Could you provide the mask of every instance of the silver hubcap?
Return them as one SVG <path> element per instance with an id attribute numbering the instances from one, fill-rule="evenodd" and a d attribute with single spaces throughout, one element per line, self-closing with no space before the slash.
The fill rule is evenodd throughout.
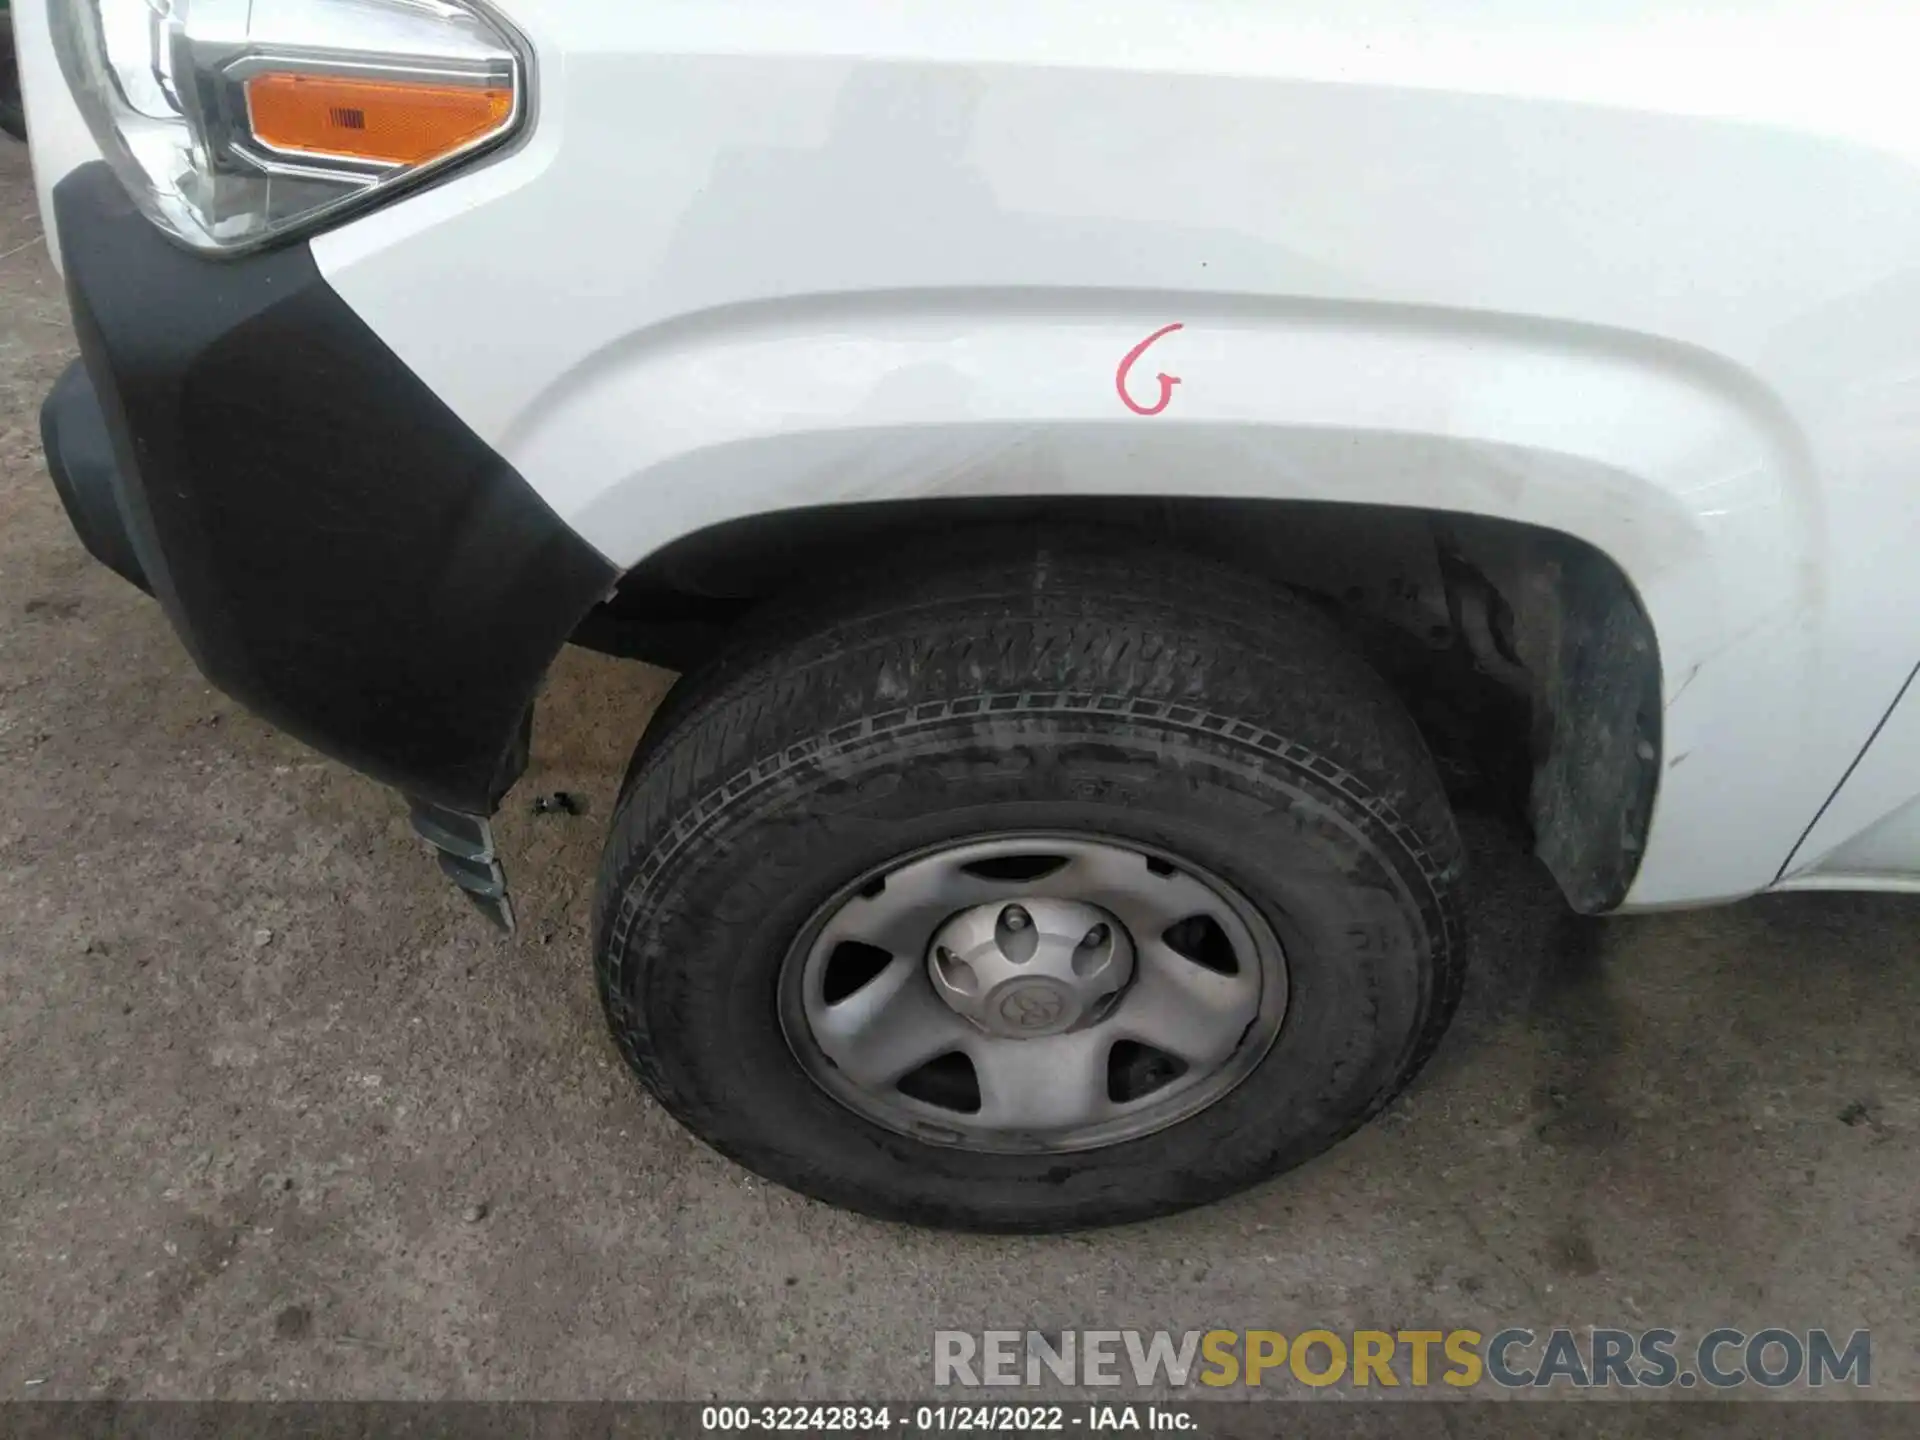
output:
<path id="1" fill-rule="evenodd" d="M 1132 977 L 1135 963 L 1132 941 L 1110 913 L 1079 901 L 1039 898 L 1024 903 L 977 905 L 954 915 L 934 935 L 928 974 L 941 1001 L 988 1035 L 1027 1041 L 1068 1031 L 1105 1013 Z"/>
<path id="2" fill-rule="evenodd" d="M 821 908 L 789 954 L 781 980 L 781 1016 L 789 1041 L 808 1073 L 842 1104 L 889 1128 L 929 1141 L 981 1150 L 1025 1152 L 1088 1149 L 1152 1133 L 1217 1101 L 1257 1065 L 1279 1031 L 1286 1004 L 1285 960 L 1271 929 L 1255 909 L 1225 882 L 1172 856 L 1092 836 L 1025 834 L 982 838 L 906 857 L 865 877 Z"/>

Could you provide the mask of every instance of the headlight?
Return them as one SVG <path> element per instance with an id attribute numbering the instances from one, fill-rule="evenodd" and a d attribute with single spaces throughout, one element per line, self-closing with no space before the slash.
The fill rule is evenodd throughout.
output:
<path id="1" fill-rule="evenodd" d="M 141 209 L 168 233 L 196 249 L 235 252 L 317 222 L 504 140 L 521 125 L 527 109 L 527 65 L 517 39 L 474 0 L 53 0 L 49 11 L 61 67 L 99 146 Z"/>

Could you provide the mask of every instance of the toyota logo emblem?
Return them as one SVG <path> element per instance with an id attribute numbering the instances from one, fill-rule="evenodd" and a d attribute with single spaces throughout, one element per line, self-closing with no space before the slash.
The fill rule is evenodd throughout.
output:
<path id="1" fill-rule="evenodd" d="M 1050 986 L 1030 985 L 1016 990 L 1004 997 L 998 1008 L 1001 1016 L 1009 1025 L 1021 1030 L 1041 1030 L 1057 1023 L 1065 1011 L 1065 998 Z"/>

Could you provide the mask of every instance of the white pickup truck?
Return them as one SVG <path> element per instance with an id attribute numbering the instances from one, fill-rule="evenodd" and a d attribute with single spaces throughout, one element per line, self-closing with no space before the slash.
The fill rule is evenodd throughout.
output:
<path id="1" fill-rule="evenodd" d="M 1352 0 L 1341 4 L 1016 0 L 14 0 L 37 182 L 83 352 L 43 411 L 50 471 L 88 548 L 159 600 L 205 673 L 260 714 L 402 792 L 449 874 L 504 924 L 511 913 L 488 819 L 523 770 L 541 676 L 570 639 L 685 673 L 635 751 L 599 878 L 595 971 L 618 1046 L 659 1100 L 718 1149 L 786 1185 L 879 1215 L 961 1227 L 1041 1229 L 1143 1218 L 1223 1195 L 1321 1152 L 1387 1104 L 1435 1048 L 1463 981 L 1454 801 L 1472 792 L 1522 818 L 1571 906 L 1585 913 L 1711 903 L 1780 888 L 1920 889 L 1920 238 L 1920 8 L 1865 0 Z"/>

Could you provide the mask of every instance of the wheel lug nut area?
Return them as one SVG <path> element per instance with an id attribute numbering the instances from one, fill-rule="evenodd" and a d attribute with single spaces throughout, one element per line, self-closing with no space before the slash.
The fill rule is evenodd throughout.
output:
<path id="1" fill-rule="evenodd" d="M 1100 1020 L 1110 1013 L 1134 971 L 1134 947 L 1123 926 L 1102 908 L 1079 901 L 1033 898 L 1018 904 L 982 904 L 954 915 L 940 927 L 929 950 L 928 971 L 937 994 L 952 1009 L 988 1034 L 1026 1040 L 1057 1034 Z"/>

